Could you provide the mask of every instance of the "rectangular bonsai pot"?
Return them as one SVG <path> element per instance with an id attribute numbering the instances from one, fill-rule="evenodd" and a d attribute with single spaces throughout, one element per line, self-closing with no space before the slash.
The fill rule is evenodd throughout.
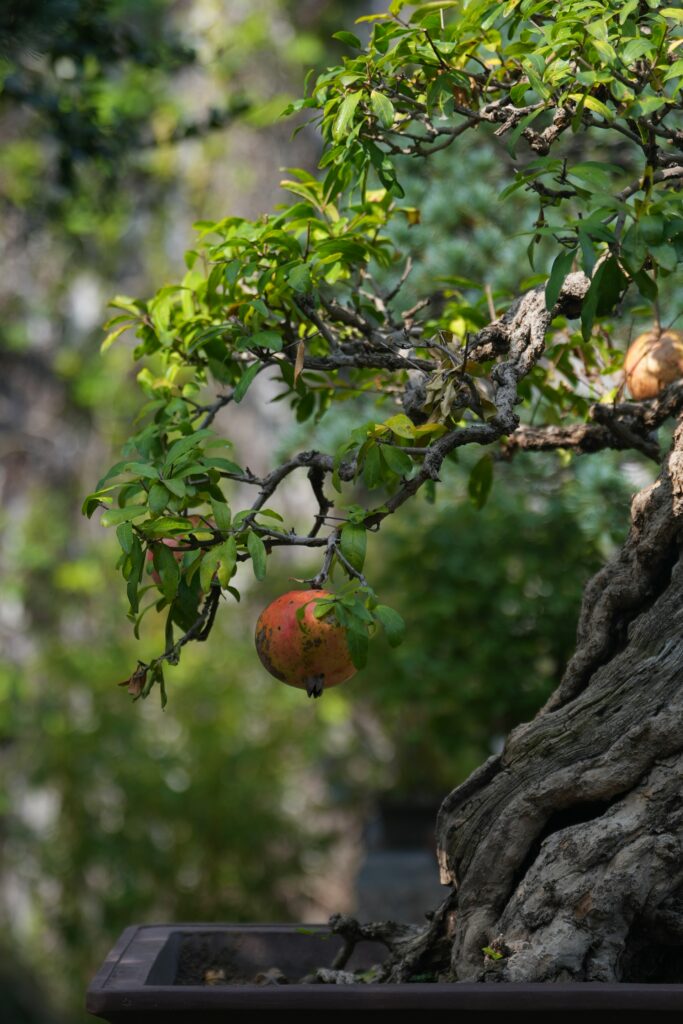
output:
<path id="1" fill-rule="evenodd" d="M 465 1011 L 565 1013 L 565 1017 L 589 1010 L 609 1010 L 683 1012 L 683 985 L 667 984 L 558 983 L 554 984 L 451 984 L 437 983 L 328 985 L 295 983 L 303 976 L 319 967 L 329 967 L 342 944 L 324 925 L 178 924 L 174 925 L 134 925 L 125 930 L 87 989 L 86 1008 L 93 1015 L 115 1024 L 143 1024 L 228 1020 L 230 1011 L 252 1009 L 457 1009 Z M 378 943 L 359 942 L 346 969 L 368 968 L 386 957 L 386 949 Z M 294 982 L 287 984 L 257 984 L 254 977 L 275 967 Z M 216 979 L 219 971 L 227 983 L 205 984 L 201 977 L 208 968 Z"/>

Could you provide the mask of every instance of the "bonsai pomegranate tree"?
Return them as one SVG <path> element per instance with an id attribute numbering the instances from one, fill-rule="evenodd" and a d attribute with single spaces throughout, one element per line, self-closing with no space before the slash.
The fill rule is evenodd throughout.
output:
<path id="1" fill-rule="evenodd" d="M 639 980 L 641 950 L 657 950 L 657 980 L 672 976 L 672 951 L 683 936 L 683 728 L 680 537 L 683 520 L 683 424 L 675 425 L 668 451 L 661 448 L 657 430 L 683 412 L 683 382 L 675 380 L 644 400 L 630 400 L 619 375 L 627 342 L 626 313 L 642 316 L 655 344 L 672 325 L 664 314 L 683 246 L 679 190 L 683 175 L 681 10 L 649 0 L 506 0 L 449 0 L 411 5 L 394 0 L 387 11 L 359 19 L 367 43 L 348 30 L 337 33 L 350 55 L 307 85 L 306 95 L 288 111 L 309 116 L 324 140 L 319 176 L 293 170 L 284 184 L 293 201 L 253 222 L 234 216 L 200 225 L 184 278 L 147 300 L 118 298 L 106 345 L 133 327 L 145 403 L 123 455 L 86 499 L 85 512 L 117 531 L 134 628 L 150 605 L 166 616 L 166 646 L 150 663 L 139 663 L 126 683 L 134 697 L 165 690 L 164 666 L 177 663 L 186 643 L 207 640 L 221 604 L 239 596 L 233 580 L 238 562 L 249 562 L 258 581 L 281 549 L 319 550 L 319 569 L 302 587 L 322 592 L 336 569 L 335 589 L 299 609 L 344 632 L 353 665 L 363 668 L 369 639 L 380 625 L 398 643 L 403 624 L 364 576 L 365 548 L 381 525 L 423 490 L 438 490 L 441 469 L 464 445 L 482 449 L 468 481 L 471 499 L 485 502 L 496 461 L 522 451 L 596 452 L 608 448 L 639 451 L 659 466 L 657 481 L 633 499 L 631 529 L 618 555 L 586 586 L 575 649 L 558 689 L 532 721 L 513 730 L 500 752 L 445 798 L 436 824 L 441 871 L 452 892 L 423 929 L 335 921 L 347 939 L 382 936 L 391 951 L 380 977 L 396 982 L 428 970 L 452 980 Z M 517 189 L 535 196 L 537 215 L 527 226 L 510 217 L 510 233 L 527 230 L 534 283 L 515 296 L 496 296 L 462 266 L 415 303 L 403 299 L 412 259 L 391 241 L 396 220 L 419 221 L 419 212 L 405 203 L 400 168 L 451 146 L 453 179 L 460 173 L 459 150 L 495 142 L 510 179 L 499 200 L 512 206 Z M 277 382 L 298 423 L 315 423 L 348 399 L 376 397 L 373 417 L 359 416 L 335 451 L 304 450 L 259 476 L 224 454 L 230 442 L 212 429 L 219 409 L 238 419 L 241 405 L 259 375 Z M 278 512 L 278 489 L 292 474 L 306 474 L 316 506 L 308 531 L 294 531 Z M 232 508 L 234 483 L 254 490 L 248 508 Z"/>

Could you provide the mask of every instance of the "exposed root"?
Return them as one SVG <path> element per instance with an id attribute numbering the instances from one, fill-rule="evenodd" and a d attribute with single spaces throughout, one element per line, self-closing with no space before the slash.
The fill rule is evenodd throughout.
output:
<path id="1" fill-rule="evenodd" d="M 382 942 L 390 952 L 388 958 L 381 964 L 373 981 L 399 983 L 414 980 L 419 975 L 432 980 L 446 980 L 449 968 L 454 910 L 456 902 L 455 892 L 451 892 L 437 910 L 428 915 L 428 924 L 424 926 L 411 925 L 390 921 L 362 924 L 350 916 L 338 914 L 331 917 L 329 922 L 332 933 L 342 936 L 345 944 L 333 963 L 333 970 L 343 973 L 343 969 L 350 958 L 357 944 L 362 941 Z"/>

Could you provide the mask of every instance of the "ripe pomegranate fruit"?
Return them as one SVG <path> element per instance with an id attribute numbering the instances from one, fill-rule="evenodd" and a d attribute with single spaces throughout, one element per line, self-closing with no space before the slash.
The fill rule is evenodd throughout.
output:
<path id="1" fill-rule="evenodd" d="M 265 668 L 277 679 L 291 686 L 305 689 L 310 697 L 319 697 L 325 688 L 335 686 L 353 676 L 356 670 L 349 652 L 345 630 L 335 622 L 315 618 L 313 613 L 315 599 L 330 595 L 324 590 L 290 591 L 280 596 L 264 609 L 257 622 L 255 640 L 257 652 Z M 306 606 L 301 623 L 297 620 L 296 613 L 301 606 Z"/>
<path id="2" fill-rule="evenodd" d="M 670 329 L 661 332 L 654 329 L 637 337 L 628 350 L 624 363 L 625 379 L 632 396 L 637 400 L 655 397 L 667 385 L 683 377 L 683 331 Z"/>

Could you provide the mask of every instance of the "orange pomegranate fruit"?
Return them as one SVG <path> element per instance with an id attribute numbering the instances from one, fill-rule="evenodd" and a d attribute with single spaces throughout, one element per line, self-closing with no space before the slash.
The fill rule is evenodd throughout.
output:
<path id="1" fill-rule="evenodd" d="M 669 384 L 683 377 L 683 331 L 671 329 L 660 331 L 655 329 L 637 337 L 627 351 L 624 364 L 625 380 L 633 398 L 637 400 L 655 397 Z"/>
<path id="2" fill-rule="evenodd" d="M 351 658 L 346 638 L 346 630 L 327 616 L 319 619 L 313 615 L 316 599 L 331 595 L 325 590 L 304 590 L 285 593 L 268 605 L 260 615 L 256 626 L 255 643 L 260 660 L 269 673 L 288 685 L 305 689 L 309 697 L 320 697 L 324 689 L 338 685 L 353 676 L 356 670 Z M 301 623 L 297 618 L 297 610 L 305 606 Z"/>

